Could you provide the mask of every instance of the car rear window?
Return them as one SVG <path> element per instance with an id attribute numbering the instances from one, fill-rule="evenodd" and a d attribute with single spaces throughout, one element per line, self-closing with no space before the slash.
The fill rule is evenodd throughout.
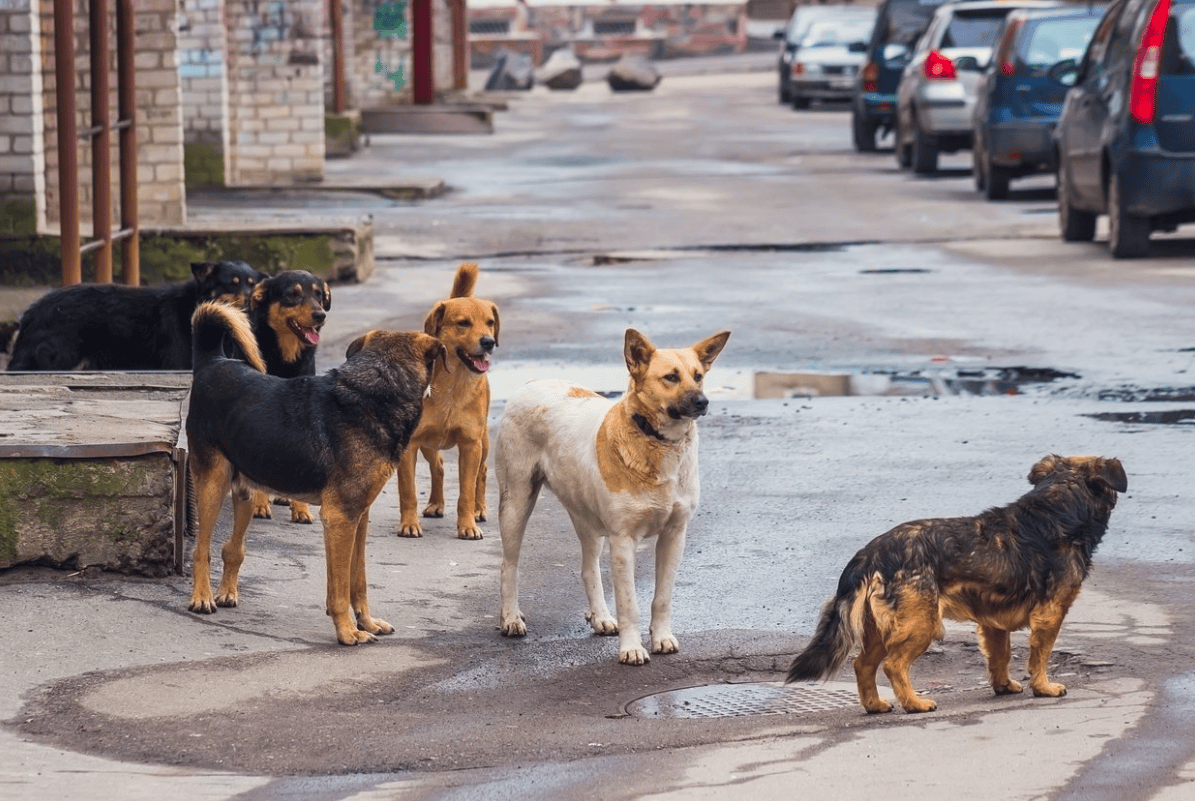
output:
<path id="1" fill-rule="evenodd" d="M 1000 9 L 995 11 L 971 12 L 956 12 L 951 19 L 939 45 L 939 48 L 990 47 L 994 45 L 1008 11 Z"/>
<path id="2" fill-rule="evenodd" d="M 1080 60 L 1099 21 L 1099 17 L 1079 17 L 1042 20 L 1034 25 L 1020 45 L 1018 54 L 1022 62 L 1034 68 L 1048 68 L 1059 62 L 1067 59 Z"/>
<path id="3" fill-rule="evenodd" d="M 877 32 L 879 36 L 879 46 L 894 43 L 902 44 L 912 48 L 920 36 L 927 29 L 935 11 L 943 4 L 944 0 L 905 0 L 901 2 L 889 2 L 882 14 L 882 18 L 877 24 Z"/>
<path id="4" fill-rule="evenodd" d="M 799 43 L 804 47 L 816 47 L 840 45 L 848 45 L 855 42 L 866 42 L 870 37 L 874 21 L 868 20 L 838 20 L 813 23 Z"/>
<path id="5" fill-rule="evenodd" d="M 1181 5 L 1175 4 L 1172 8 L 1165 36 L 1161 69 L 1162 75 L 1195 75 L 1195 3 Z"/>

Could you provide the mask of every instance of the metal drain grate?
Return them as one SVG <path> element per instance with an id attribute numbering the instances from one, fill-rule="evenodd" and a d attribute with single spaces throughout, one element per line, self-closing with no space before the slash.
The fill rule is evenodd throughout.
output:
<path id="1" fill-rule="evenodd" d="M 788 685 L 764 683 L 744 683 L 699 686 L 661 693 L 640 698 L 627 705 L 626 712 L 632 716 L 642 718 L 708 718 L 758 715 L 803 714 L 840 709 L 858 705 L 858 695 L 853 685 L 836 684 L 806 685 Z"/>

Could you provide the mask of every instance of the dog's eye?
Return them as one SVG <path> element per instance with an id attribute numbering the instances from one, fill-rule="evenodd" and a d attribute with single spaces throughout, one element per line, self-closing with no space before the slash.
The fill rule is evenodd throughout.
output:
<path id="1" fill-rule="evenodd" d="M 693 376 L 695 381 L 700 384 L 703 379 L 703 375 L 699 372 L 694 372 Z"/>
<path id="2" fill-rule="evenodd" d="M 674 372 L 668 374 L 663 377 L 663 380 L 667 381 L 668 383 L 675 384 L 679 383 L 681 379 L 678 373 Z"/>
<path id="3" fill-rule="evenodd" d="M 464 328 L 472 328 L 472 321 L 468 319 L 464 319 L 457 322 L 457 326 Z"/>

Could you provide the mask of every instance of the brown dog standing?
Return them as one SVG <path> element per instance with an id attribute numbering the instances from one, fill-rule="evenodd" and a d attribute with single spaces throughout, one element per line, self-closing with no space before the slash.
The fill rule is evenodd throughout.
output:
<path id="1" fill-rule="evenodd" d="M 441 340 L 447 351 L 447 363 L 436 366 L 429 394 L 424 398 L 421 422 L 400 462 L 398 473 L 401 518 L 398 536 L 422 537 L 422 529 L 418 519 L 415 477 L 417 451 L 422 453 L 429 464 L 432 488 L 423 517 L 443 517 L 445 509 L 443 461 L 439 451 L 458 447 L 460 488 L 457 509 L 457 536 L 462 539 L 482 539 L 483 533 L 476 523 L 486 520 L 487 459 L 489 448 L 488 417 L 490 390 L 486 373 L 490 366 L 490 355 L 498 343 L 500 321 L 496 304 L 472 297 L 479 271 L 476 264 L 461 264 L 456 273 L 449 299 L 437 302 L 424 321 L 425 332 Z"/>

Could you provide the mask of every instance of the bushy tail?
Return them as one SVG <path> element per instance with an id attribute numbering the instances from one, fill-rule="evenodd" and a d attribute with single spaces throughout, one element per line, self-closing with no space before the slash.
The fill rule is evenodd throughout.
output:
<path id="1" fill-rule="evenodd" d="M 247 315 L 243 310 L 225 303 L 210 301 L 197 306 L 192 318 L 192 344 L 193 370 L 216 359 L 236 356 L 264 374 L 266 367 Z"/>
<path id="2" fill-rule="evenodd" d="M 804 650 L 793 659 L 786 678 L 786 683 L 805 680 L 829 679 L 837 673 L 856 645 L 860 637 L 863 607 L 866 600 L 861 582 L 844 590 L 841 584 L 837 595 L 826 602 L 813 637 Z"/>
<path id="3" fill-rule="evenodd" d="M 478 277 L 479 269 L 477 263 L 464 263 L 459 266 L 455 276 L 450 298 L 472 297 Z"/>

